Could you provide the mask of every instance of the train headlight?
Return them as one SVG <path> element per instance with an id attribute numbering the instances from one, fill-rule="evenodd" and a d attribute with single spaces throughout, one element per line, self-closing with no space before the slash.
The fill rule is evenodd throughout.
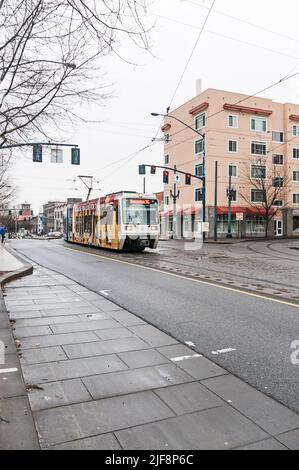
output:
<path id="1" fill-rule="evenodd" d="M 159 229 L 159 227 L 155 225 L 152 225 L 150 228 L 150 230 L 154 231 L 158 231 Z"/>
<path id="2" fill-rule="evenodd" d="M 134 226 L 128 225 L 124 227 L 126 231 L 133 231 L 134 230 Z"/>

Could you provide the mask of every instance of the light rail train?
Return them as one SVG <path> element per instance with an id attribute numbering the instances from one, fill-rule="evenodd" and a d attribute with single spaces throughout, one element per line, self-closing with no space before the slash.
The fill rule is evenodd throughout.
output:
<path id="1" fill-rule="evenodd" d="M 64 237 L 66 241 L 81 244 L 108 249 L 141 252 L 147 247 L 152 249 L 156 248 L 158 243 L 160 230 L 159 221 L 158 201 L 155 195 L 146 195 L 133 192 L 118 192 L 93 200 L 78 203 L 68 206 L 64 215 Z"/>

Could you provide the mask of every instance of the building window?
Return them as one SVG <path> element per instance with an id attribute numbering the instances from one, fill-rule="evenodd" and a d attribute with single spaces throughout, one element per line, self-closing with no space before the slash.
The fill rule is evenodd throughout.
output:
<path id="1" fill-rule="evenodd" d="M 275 200 L 273 204 L 275 207 L 283 207 L 283 201 L 281 200 Z"/>
<path id="2" fill-rule="evenodd" d="M 228 151 L 231 153 L 237 153 L 238 149 L 238 145 L 237 141 L 231 140 L 229 140 L 228 147 Z"/>
<path id="3" fill-rule="evenodd" d="M 170 205 L 169 204 L 169 196 L 165 196 L 165 197 L 164 201 L 166 206 Z"/>
<path id="4" fill-rule="evenodd" d="M 234 129 L 238 128 L 238 117 L 234 115 L 229 115 L 228 118 L 228 127 L 230 128 L 234 128 Z"/>
<path id="5" fill-rule="evenodd" d="M 51 149 L 51 163 L 63 163 L 63 151 L 60 149 Z"/>
<path id="6" fill-rule="evenodd" d="M 253 141 L 251 144 L 251 154 L 255 155 L 259 155 L 266 156 L 267 152 L 267 146 L 266 142 L 261 142 Z"/>
<path id="7" fill-rule="evenodd" d="M 202 139 L 195 141 L 195 153 L 196 155 L 204 153 L 203 152 L 204 147 L 204 143 L 203 139 Z"/>
<path id="8" fill-rule="evenodd" d="M 299 204 L 299 194 L 297 193 L 295 194 L 293 194 L 293 203 L 295 204 Z"/>
<path id="9" fill-rule="evenodd" d="M 293 136 L 299 136 L 299 127 L 298 125 L 294 125 L 293 128 Z"/>
<path id="10" fill-rule="evenodd" d="M 267 120 L 263 118 L 258 118 L 254 117 L 256 118 L 251 118 L 251 130 L 253 131 L 262 132 L 266 132 L 267 130 Z"/>
<path id="11" fill-rule="evenodd" d="M 266 201 L 266 193 L 264 190 L 260 190 L 252 189 L 251 192 L 251 202 L 258 203 L 262 203 Z"/>
<path id="12" fill-rule="evenodd" d="M 299 159 L 299 148 L 293 148 L 293 159 Z"/>
<path id="13" fill-rule="evenodd" d="M 283 177 L 276 177 L 272 179 L 272 183 L 273 187 L 280 188 L 284 186 L 284 181 Z"/>
<path id="14" fill-rule="evenodd" d="M 167 164 L 169 164 L 169 155 L 165 155 L 164 159 L 164 163 Z"/>
<path id="15" fill-rule="evenodd" d="M 251 170 L 251 177 L 255 179 L 265 179 L 266 177 L 266 166 L 256 165 L 252 165 Z"/>
<path id="16" fill-rule="evenodd" d="M 293 171 L 293 181 L 299 182 L 299 171 Z"/>
<path id="17" fill-rule="evenodd" d="M 206 113 L 204 113 L 197 115 L 195 118 L 195 128 L 196 130 L 201 129 L 206 126 Z"/>
<path id="18" fill-rule="evenodd" d="M 199 177 L 202 177 L 203 175 L 203 165 L 201 164 L 197 164 L 199 165 L 195 165 L 195 175 Z"/>
<path id="19" fill-rule="evenodd" d="M 237 177 L 237 166 L 235 165 L 229 165 L 229 169 L 228 176 Z"/>
<path id="20" fill-rule="evenodd" d="M 273 156 L 273 164 L 276 165 L 283 165 L 284 161 L 284 159 L 283 155 L 280 155 L 276 154 L 274 155 Z"/>
<path id="21" fill-rule="evenodd" d="M 276 142 L 280 142 L 280 143 L 284 142 L 284 134 L 283 132 L 273 131 L 272 134 L 272 141 Z"/>
<path id="22" fill-rule="evenodd" d="M 260 216 L 249 216 L 251 217 L 246 217 L 246 234 L 261 234 L 265 233 L 265 220 Z"/>
<path id="23" fill-rule="evenodd" d="M 196 190 L 195 188 L 195 202 L 202 202 L 203 199 L 202 194 L 202 190 L 201 188 L 197 188 Z"/>

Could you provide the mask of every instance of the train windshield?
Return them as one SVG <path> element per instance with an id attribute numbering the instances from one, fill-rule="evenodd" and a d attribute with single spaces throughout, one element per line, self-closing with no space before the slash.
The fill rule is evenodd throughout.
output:
<path id="1" fill-rule="evenodd" d="M 158 225 L 158 200 L 134 199 L 125 199 L 123 202 L 123 224 L 144 225 Z"/>

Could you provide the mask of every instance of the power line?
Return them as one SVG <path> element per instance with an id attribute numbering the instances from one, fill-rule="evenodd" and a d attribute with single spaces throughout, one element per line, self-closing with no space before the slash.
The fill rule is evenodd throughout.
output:
<path id="1" fill-rule="evenodd" d="M 178 90 L 181 84 L 187 69 L 191 60 L 196 49 L 200 39 L 203 33 L 208 20 L 211 14 L 216 1 L 217 0 L 213 0 L 213 2 L 209 9 L 208 13 L 197 37 L 194 45 L 192 49 L 189 57 L 181 75 L 178 83 L 176 88 L 170 101 L 169 108 L 172 104 Z"/>
<path id="2" fill-rule="evenodd" d="M 266 47 L 259 44 L 254 43 L 247 41 L 239 39 L 211 30 L 206 29 L 205 32 L 220 37 L 253 47 L 270 52 L 283 56 L 297 60 L 299 60 L 299 57 L 295 56 Z M 201 30 L 198 26 L 192 25 L 188 23 L 180 21 L 170 17 L 154 13 L 150 13 L 154 16 L 162 18 L 174 23 L 189 27 L 197 30 Z"/>
<path id="3" fill-rule="evenodd" d="M 170 106 L 166 109 L 170 109 L 175 97 L 184 77 L 191 60 L 196 49 L 200 39 L 203 33 L 208 20 L 211 14 L 216 1 L 217 0 L 213 0 L 213 2 L 209 9 L 208 13 L 197 37 L 194 45 L 189 56 L 185 65 L 182 73 L 179 79 L 178 83 L 172 96 L 169 105 Z M 155 135 L 154 139 L 156 139 L 160 129 L 161 125 L 162 124 L 160 124 Z M 162 122 L 163 124 L 163 119 Z"/>
<path id="4" fill-rule="evenodd" d="M 270 33 L 297 43 L 299 43 L 299 40 L 292 37 L 288 35 L 271 30 L 260 25 L 255 24 L 251 22 L 224 12 L 219 10 L 214 9 L 215 13 L 228 18 L 233 19 L 241 23 L 246 24 L 262 31 Z M 192 4 L 200 8 L 208 10 L 206 9 L 210 8 L 204 5 L 201 5 L 191 0 L 182 0 L 188 3 Z"/>

